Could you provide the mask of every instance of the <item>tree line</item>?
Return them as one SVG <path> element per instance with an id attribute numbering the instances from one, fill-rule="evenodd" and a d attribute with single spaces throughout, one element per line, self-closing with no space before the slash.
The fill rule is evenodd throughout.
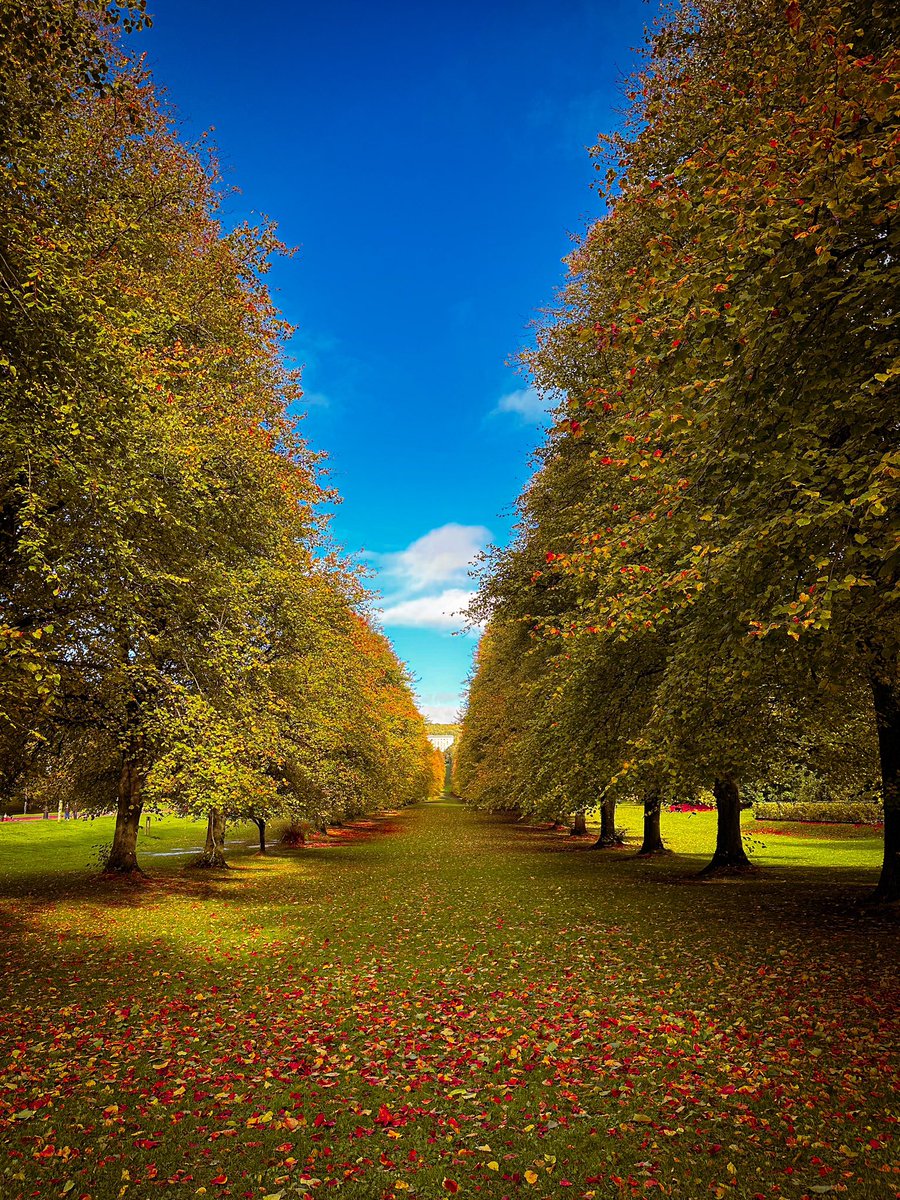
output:
<path id="1" fill-rule="evenodd" d="M 225 816 L 255 820 L 261 831 L 274 816 L 317 825 L 429 795 L 444 783 L 403 667 L 367 615 L 359 578 L 329 539 L 326 511 L 335 498 L 292 413 L 303 393 L 285 348 L 291 331 L 274 307 L 264 277 L 273 257 L 285 251 L 270 223 L 227 227 L 221 216 L 222 187 L 214 155 L 204 140 L 189 146 L 176 133 L 171 113 L 141 63 L 128 57 L 122 36 L 147 24 L 143 1 L 120 5 L 98 0 L 0 0 L 0 788 L 38 801 L 61 798 L 117 814 L 107 871 L 134 872 L 139 821 L 145 805 L 209 818 L 205 861 L 221 864 Z"/>
<path id="2" fill-rule="evenodd" d="M 642 67 L 629 86 L 626 125 L 592 150 L 604 209 L 568 257 L 569 279 L 523 358 L 539 389 L 558 405 L 535 472 L 520 499 L 517 537 L 487 557 L 473 616 L 485 622 L 458 753 L 457 787 L 476 804 L 583 822 L 584 811 L 601 805 L 603 845 L 613 841 L 615 801 L 627 797 L 645 804 L 644 852 L 662 849 L 659 815 L 663 803 L 712 789 L 718 814 L 717 841 L 709 870 L 740 870 L 747 862 L 740 829 L 741 795 L 771 778 L 806 772 L 850 793 L 872 781 L 884 801 L 884 861 L 876 897 L 889 902 L 900 897 L 900 554 L 897 264 L 900 251 L 900 63 L 897 7 L 875 0 L 702 0 L 669 13 L 647 40 Z"/>

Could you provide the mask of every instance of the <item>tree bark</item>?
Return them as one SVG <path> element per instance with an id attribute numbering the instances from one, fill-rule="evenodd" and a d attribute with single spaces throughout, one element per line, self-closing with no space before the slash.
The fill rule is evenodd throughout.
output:
<path id="1" fill-rule="evenodd" d="M 583 809 L 575 812 L 573 823 L 570 832 L 570 836 L 576 837 L 585 835 L 587 831 L 586 828 L 586 814 Z"/>
<path id="2" fill-rule="evenodd" d="M 609 848 L 616 844 L 615 822 L 616 806 L 616 801 L 614 797 L 604 797 L 601 802 L 601 824 L 600 835 L 592 848 L 598 849 Z"/>
<path id="3" fill-rule="evenodd" d="M 660 795 L 656 793 L 651 793 L 644 798 L 643 837 L 642 844 L 638 852 L 638 856 L 647 856 L 665 852 L 665 847 L 661 837 L 660 826 L 661 807 L 662 803 Z"/>
<path id="4" fill-rule="evenodd" d="M 224 856 L 225 829 L 225 817 L 223 811 L 213 808 L 209 812 L 206 843 L 203 853 L 193 866 L 200 868 L 227 868 L 227 863 Z"/>
<path id="5" fill-rule="evenodd" d="M 740 820 L 740 796 L 738 784 L 730 775 L 724 775 L 714 781 L 713 790 L 716 802 L 717 816 L 717 836 L 715 852 L 711 861 L 701 873 L 705 876 L 720 873 L 732 873 L 748 870 L 751 866 L 743 847 Z"/>
<path id="6" fill-rule="evenodd" d="M 138 766 L 127 757 L 123 762 L 118 783 L 116 821 L 112 845 L 104 870 L 104 874 L 143 874 L 137 862 L 137 840 L 143 803 L 142 792 L 142 779 Z"/>
<path id="7" fill-rule="evenodd" d="M 259 854 L 264 855 L 267 853 L 266 835 L 266 819 L 254 817 L 252 818 L 258 829 L 259 837 Z"/>
<path id="8" fill-rule="evenodd" d="M 883 862 L 879 881 L 872 898 L 877 903 L 896 903 L 900 898 L 900 675 L 895 662 L 893 672 L 877 669 L 872 673 L 871 682 L 877 726 L 884 812 L 884 841 Z"/>

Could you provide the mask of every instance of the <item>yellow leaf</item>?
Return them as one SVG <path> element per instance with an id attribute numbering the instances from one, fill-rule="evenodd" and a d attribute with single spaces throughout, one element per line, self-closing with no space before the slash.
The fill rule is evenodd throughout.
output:
<path id="1" fill-rule="evenodd" d="M 529 1170 L 525 1172 L 525 1178 L 527 1182 L 531 1185 L 535 1184 L 538 1180 L 538 1176 L 536 1172 Z"/>
<path id="2" fill-rule="evenodd" d="M 487 1163 L 488 1168 L 493 1171 L 499 1171 L 499 1163 L 495 1161 L 491 1161 Z"/>

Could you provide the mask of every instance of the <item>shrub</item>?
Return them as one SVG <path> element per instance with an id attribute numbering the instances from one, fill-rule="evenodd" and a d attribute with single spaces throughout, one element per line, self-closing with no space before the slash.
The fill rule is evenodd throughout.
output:
<path id="1" fill-rule="evenodd" d="M 753 807 L 754 817 L 759 820 L 770 821 L 793 821 L 819 823 L 878 824 L 883 820 L 883 809 L 875 802 L 834 800 L 822 802 L 756 802 Z"/>

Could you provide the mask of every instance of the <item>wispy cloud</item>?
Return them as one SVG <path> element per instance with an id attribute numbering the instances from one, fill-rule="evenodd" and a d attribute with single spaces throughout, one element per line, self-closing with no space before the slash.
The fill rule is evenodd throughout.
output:
<path id="1" fill-rule="evenodd" d="M 465 581 L 468 569 L 492 536 L 486 527 L 449 523 L 430 531 L 401 551 L 373 556 L 387 585 L 407 595 Z"/>
<path id="2" fill-rule="evenodd" d="M 476 593 L 462 588 L 448 588 L 434 595 L 400 599 L 386 605 L 380 612 L 381 620 L 386 627 L 398 627 L 431 629 L 443 632 L 462 631 L 466 625 L 464 611 Z"/>
<path id="3" fill-rule="evenodd" d="M 370 373 L 365 363 L 355 357 L 338 337 L 324 331 L 303 327 L 296 332 L 289 342 L 291 364 L 299 367 L 302 375 L 303 394 L 297 406 L 301 410 L 329 411 L 332 419 L 358 400 Z"/>
<path id="4" fill-rule="evenodd" d="M 493 414 L 515 414 L 527 423 L 540 423 L 547 420 L 549 413 L 558 401 L 556 396 L 541 396 L 534 387 L 528 387 L 507 393 L 500 397 L 493 410 Z"/>
<path id="5" fill-rule="evenodd" d="M 461 696 L 448 703 L 434 703 L 426 701 L 420 701 L 418 707 L 427 720 L 440 724 L 455 724 L 459 717 L 463 701 Z"/>

